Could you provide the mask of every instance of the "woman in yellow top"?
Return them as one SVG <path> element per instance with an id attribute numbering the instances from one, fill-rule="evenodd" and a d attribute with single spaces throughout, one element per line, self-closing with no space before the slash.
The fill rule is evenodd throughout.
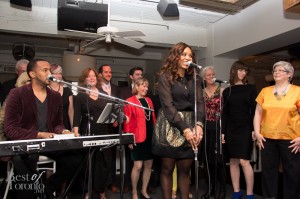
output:
<path id="1" fill-rule="evenodd" d="M 262 175 L 262 182 L 263 198 L 277 198 L 278 171 L 280 162 L 281 160 L 283 167 L 283 198 L 290 199 L 297 198 L 297 192 L 300 185 L 300 114 L 300 87 L 290 84 L 292 78 L 294 73 L 294 68 L 290 63 L 283 61 L 279 61 L 273 65 L 273 76 L 275 81 L 275 85 L 264 88 L 262 90 L 256 99 L 257 103 L 254 119 L 254 128 L 257 144 L 261 151 Z"/>

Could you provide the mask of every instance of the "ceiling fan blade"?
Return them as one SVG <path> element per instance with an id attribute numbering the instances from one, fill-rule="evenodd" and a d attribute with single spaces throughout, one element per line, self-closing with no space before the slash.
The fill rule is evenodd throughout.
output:
<path id="1" fill-rule="evenodd" d="M 142 48 L 145 44 L 132 40 L 133 39 L 121 38 L 116 37 L 114 38 L 113 38 L 115 42 L 128 46 L 133 48 L 138 49 Z"/>
<path id="2" fill-rule="evenodd" d="M 81 31 L 69 29 L 63 29 L 66 31 L 72 32 L 85 34 L 89 34 L 94 36 L 98 36 L 97 33 L 93 33 L 89 32 Z"/>
<path id="3" fill-rule="evenodd" d="M 106 38 L 103 37 L 96 39 L 80 47 L 83 48 L 84 48 L 90 45 L 103 40 Z"/>
<path id="4" fill-rule="evenodd" d="M 123 37 L 137 37 L 144 36 L 146 35 L 142 32 L 137 30 L 132 30 L 134 31 L 122 31 L 114 33 L 118 36 Z"/>

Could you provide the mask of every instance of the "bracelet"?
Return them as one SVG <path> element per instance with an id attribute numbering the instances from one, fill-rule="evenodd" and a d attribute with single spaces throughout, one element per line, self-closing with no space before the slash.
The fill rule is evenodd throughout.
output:
<path id="1" fill-rule="evenodd" d="M 63 130 L 61 134 L 64 134 L 66 132 L 70 132 L 70 130 L 66 129 L 64 130 Z"/>
<path id="2" fill-rule="evenodd" d="M 204 126 L 202 122 L 198 121 L 197 120 L 196 125 L 201 127 L 203 130 L 203 126 Z"/>
<path id="3" fill-rule="evenodd" d="M 183 133 L 184 137 L 186 137 L 186 134 L 192 131 L 190 130 L 192 129 L 188 128 L 184 130 Z"/>

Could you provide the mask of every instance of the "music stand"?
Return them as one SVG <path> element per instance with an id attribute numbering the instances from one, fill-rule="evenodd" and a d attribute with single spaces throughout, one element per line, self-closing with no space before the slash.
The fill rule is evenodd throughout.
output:
<path id="1" fill-rule="evenodd" d="M 122 131 L 121 123 L 122 124 L 125 117 L 125 116 L 122 110 L 123 110 L 123 104 L 119 102 L 119 104 L 109 103 L 107 103 L 104 109 L 99 117 L 97 121 L 97 123 L 113 123 L 116 121 L 118 122 L 119 130 L 119 147 L 120 167 L 120 198 L 122 199 L 123 197 L 124 176 L 124 165 L 123 167 L 124 161 L 123 163 L 124 158 L 124 154 L 121 137 Z"/>
<path id="2" fill-rule="evenodd" d="M 97 123 L 113 123 L 117 120 L 118 116 L 117 115 L 119 110 L 117 109 L 119 109 L 118 105 L 111 103 L 107 103 L 104 109 L 99 117 L 97 121 Z"/>

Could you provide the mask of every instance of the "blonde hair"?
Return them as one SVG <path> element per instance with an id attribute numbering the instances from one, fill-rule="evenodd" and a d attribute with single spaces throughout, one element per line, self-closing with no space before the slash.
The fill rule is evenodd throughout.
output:
<path id="1" fill-rule="evenodd" d="M 138 90 L 137 90 L 136 86 L 145 85 L 149 85 L 149 81 L 145 78 L 139 78 L 134 82 L 134 86 L 132 90 L 132 94 L 134 95 L 138 94 Z"/>
<path id="2" fill-rule="evenodd" d="M 28 72 L 23 72 L 17 79 L 15 86 L 16 87 L 20 87 L 30 83 L 30 79 L 27 73 Z"/>

